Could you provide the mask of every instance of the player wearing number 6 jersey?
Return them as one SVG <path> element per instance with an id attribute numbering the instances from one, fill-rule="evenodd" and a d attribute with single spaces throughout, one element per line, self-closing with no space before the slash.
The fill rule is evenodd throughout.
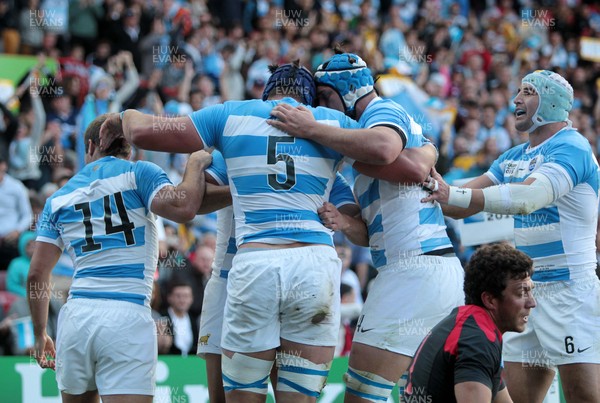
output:
<path id="1" fill-rule="evenodd" d="M 158 256 L 157 234 L 155 214 L 180 222 L 191 221 L 200 206 L 204 193 L 204 168 L 211 163 L 211 155 L 203 151 L 191 155 L 181 184 L 174 188 L 163 170 L 150 162 L 129 162 L 131 147 L 122 139 L 103 152 L 98 148 L 100 127 L 106 119 L 105 114 L 95 119 L 85 131 L 87 165 L 64 186 L 47 200 L 38 229 L 37 245 L 32 259 L 27 289 L 50 290 L 49 275 L 65 247 L 74 261 L 75 272 L 68 300 L 60 311 L 55 355 L 53 342 L 45 333 L 50 295 L 30 294 L 29 298 L 36 341 L 35 354 L 41 366 L 56 369 L 57 382 L 64 402 L 95 401 L 98 394 L 107 402 L 151 402 L 154 391 L 154 374 L 157 356 L 157 338 L 149 304 Z"/>
<path id="2" fill-rule="evenodd" d="M 571 126 L 568 116 L 573 104 L 573 88 L 560 74 L 539 69 L 525 76 L 515 99 L 515 126 L 517 130 L 529 133 L 529 141 L 505 152 L 492 165 L 487 173 L 465 184 L 463 188 L 448 186 L 436 173 L 427 185 L 438 189 L 423 201 L 436 200 L 446 204 L 444 213 L 459 218 L 481 211 L 504 214 L 514 214 L 514 234 L 516 247 L 531 257 L 535 265 L 532 279 L 535 283 L 538 306 L 529 319 L 528 329 L 522 334 L 507 333 L 503 353 L 506 366 L 506 382 L 515 403 L 541 403 L 554 377 L 554 367 L 558 368 L 567 403 L 600 402 L 600 283 L 595 273 L 596 265 L 595 245 L 598 211 L 599 167 L 588 141 Z"/>
<path id="3" fill-rule="evenodd" d="M 294 138 L 267 124 L 274 106 L 285 103 L 295 106 L 302 104 L 311 105 L 316 95 L 313 78 L 309 71 L 294 64 L 280 66 L 269 80 L 262 100 L 231 101 L 195 112 L 188 117 L 171 119 L 177 129 L 162 133 L 152 131 L 152 117 L 127 110 L 123 117 L 122 134 L 139 147 L 177 152 L 215 146 L 221 152 L 226 162 L 234 209 L 237 252 L 228 276 L 227 295 L 221 344 L 223 351 L 222 363 L 223 379 L 228 402 L 262 402 L 266 399 L 267 380 L 278 346 L 289 360 L 280 369 L 275 399 L 279 402 L 314 402 L 324 386 L 339 332 L 339 288 L 341 264 L 333 247 L 331 231 L 322 225 L 317 211 L 329 197 L 337 168 L 342 159 L 342 154 L 308 140 Z M 381 137 L 358 130 L 348 130 L 348 142 L 363 145 L 360 159 L 382 163 L 391 158 L 395 159 L 402 149 L 403 142 L 395 133 L 382 131 Z M 308 107 L 316 119 L 333 127 L 355 129 L 358 124 L 338 111 Z M 111 129 L 122 127 L 115 119 L 106 125 L 105 147 L 112 142 Z M 378 147 L 383 143 L 390 143 L 389 148 Z"/>

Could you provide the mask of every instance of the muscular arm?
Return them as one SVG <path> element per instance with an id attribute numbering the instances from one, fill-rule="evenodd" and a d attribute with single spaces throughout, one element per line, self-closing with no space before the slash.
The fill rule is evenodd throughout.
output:
<path id="1" fill-rule="evenodd" d="M 438 200 L 440 203 L 499 214 L 520 215 L 527 215 L 550 204 L 573 189 L 573 182 L 566 170 L 556 163 L 548 163 L 541 166 L 521 183 L 509 183 L 472 190 L 450 186 L 434 171 L 432 175 L 438 183 L 437 190 L 422 200 L 427 201 Z M 429 181 L 428 185 L 423 184 L 431 189 L 431 182 L 436 187 L 434 181 Z"/>
<path id="2" fill-rule="evenodd" d="M 103 124 L 100 130 L 100 149 L 105 151 L 115 139 L 123 137 L 129 142 L 142 149 L 178 153 L 188 153 L 203 149 L 204 145 L 193 124 L 189 117 L 182 117 L 170 118 L 144 114 L 135 110 L 130 109 L 124 112 L 122 123 L 118 114 L 111 114 Z"/>
<path id="3" fill-rule="evenodd" d="M 225 186 L 215 185 L 208 182 L 208 173 L 206 176 L 206 188 L 203 200 L 197 214 L 207 214 L 229 206 L 232 204 L 232 199 L 229 186 Z"/>
<path id="4" fill-rule="evenodd" d="M 231 205 L 232 203 L 232 199 L 229 186 L 219 184 L 208 171 L 205 176 L 206 182 L 206 189 L 203 201 L 197 214 L 207 214 L 221 209 Z"/>
<path id="5" fill-rule="evenodd" d="M 490 402 L 492 398 L 492 393 L 489 387 L 481 383 L 472 381 L 470 382 L 465 382 L 459 383 L 454 386 L 455 394 L 456 399 L 457 403 L 475 403 Z"/>
<path id="6" fill-rule="evenodd" d="M 404 144 L 401 136 L 394 129 L 384 126 L 378 126 L 367 129 L 347 129 L 326 125 L 316 121 L 310 110 L 302 106 L 294 107 L 285 103 L 281 103 L 273 109 L 271 115 L 279 120 L 268 120 L 267 123 L 293 136 L 312 140 L 335 150 L 348 157 L 358 161 L 376 165 L 387 165 L 395 161 L 402 151 Z"/>
<path id="7" fill-rule="evenodd" d="M 393 163 L 384 166 L 368 164 L 357 161 L 352 165 L 357 171 L 370 177 L 385 180 L 390 182 L 408 184 L 420 184 L 426 179 L 431 169 L 435 164 L 437 157 L 437 152 L 434 146 L 430 144 L 426 144 L 426 146 L 404 149 Z"/>
<path id="8" fill-rule="evenodd" d="M 206 187 L 205 185 L 204 170 L 210 163 L 212 158 L 209 154 L 203 151 L 199 151 L 190 156 L 185 170 L 182 182 L 176 186 L 166 186 L 159 190 L 152 201 L 151 206 L 151 211 L 161 216 L 177 222 L 184 223 L 192 220 L 198 211 L 203 200 Z"/>
<path id="9" fill-rule="evenodd" d="M 444 215 L 452 218 L 459 219 L 471 216 L 481 211 L 481 210 L 476 207 L 462 208 L 454 206 L 450 206 L 446 204 L 441 205 Z M 494 185 L 492 181 L 487 175 L 482 175 L 468 182 L 464 185 L 462 187 L 473 189 L 480 189 Z"/>
<path id="10" fill-rule="evenodd" d="M 46 332 L 51 289 L 50 278 L 51 272 L 61 256 L 61 249 L 52 244 L 44 242 L 36 242 L 36 246 L 32 257 L 27 280 L 27 296 L 32 320 L 35 339 L 35 357 L 42 367 L 47 367 L 54 368 L 54 361 L 50 361 L 46 360 L 46 355 L 54 356 L 54 347 Z"/>

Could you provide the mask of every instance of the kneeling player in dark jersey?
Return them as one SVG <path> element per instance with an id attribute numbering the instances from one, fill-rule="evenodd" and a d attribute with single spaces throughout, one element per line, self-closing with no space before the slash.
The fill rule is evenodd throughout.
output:
<path id="1" fill-rule="evenodd" d="M 523 253 L 506 244 L 483 246 L 472 257 L 466 268 L 464 289 L 467 305 L 459 307 L 432 329 L 419 347 L 411 364 L 404 399 L 406 403 L 425 401 L 429 403 L 442 402 L 488 402 L 501 403 L 512 402 L 501 377 L 502 367 L 502 334 L 507 331 L 521 332 L 525 330 L 530 310 L 536 306 L 532 293 L 532 260 Z"/>

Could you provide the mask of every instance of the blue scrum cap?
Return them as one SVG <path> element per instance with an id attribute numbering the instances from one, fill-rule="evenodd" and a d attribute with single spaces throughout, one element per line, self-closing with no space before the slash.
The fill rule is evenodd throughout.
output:
<path id="1" fill-rule="evenodd" d="M 330 87 L 338 93 L 344 104 L 346 114 L 352 117 L 355 115 L 355 105 L 360 99 L 374 91 L 374 81 L 370 70 L 364 61 L 359 56 L 349 53 L 342 53 L 335 55 L 327 61 L 319 66 L 314 74 L 317 85 L 325 85 Z"/>
<path id="2" fill-rule="evenodd" d="M 266 84 L 262 96 L 262 100 L 267 100 L 271 92 L 277 88 L 281 88 L 282 94 L 299 96 L 303 99 L 303 103 L 310 106 L 315 106 L 316 96 L 316 87 L 314 79 L 310 71 L 296 62 L 282 65 L 283 66 L 269 66 L 273 71 Z"/>
<path id="3" fill-rule="evenodd" d="M 525 76 L 522 80 L 522 84 L 527 84 L 534 88 L 539 97 L 539 103 L 536 112 L 532 117 L 533 125 L 527 132 L 531 132 L 538 127 L 549 123 L 567 121 L 568 115 L 572 108 L 574 99 L 572 86 L 563 77 L 556 73 L 546 70 L 537 70 Z"/>

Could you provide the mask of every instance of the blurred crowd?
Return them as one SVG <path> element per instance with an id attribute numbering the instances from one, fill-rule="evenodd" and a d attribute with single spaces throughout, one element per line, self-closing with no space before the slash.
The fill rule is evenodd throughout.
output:
<path id="1" fill-rule="evenodd" d="M 597 151 L 600 146 L 596 135 L 600 130 L 600 59 L 581 51 L 582 37 L 600 41 L 600 7 L 595 1 L 465 0 L 270 0 L 161 0 L 0 0 L 1 56 L 15 54 L 34 56 L 37 62 L 9 91 L 0 93 L 0 323 L 0 354 L 23 354 L 12 337 L 17 319 L 28 315 L 25 286 L 36 222 L 47 198 L 83 166 L 83 133 L 88 123 L 100 114 L 132 108 L 162 116 L 179 116 L 223 101 L 260 98 L 269 73 L 268 66 L 297 60 L 312 70 L 333 55 L 333 45 L 342 44 L 345 51 L 358 54 L 367 62 L 375 76 L 394 77 L 417 86 L 423 97 L 408 100 L 411 111 L 420 110 L 417 121 L 432 119 L 433 123 L 424 125 L 424 132 L 441 151 L 437 168 L 449 181 L 481 175 L 504 150 L 526 141 L 527 134 L 515 131 L 512 100 L 523 76 L 534 69 L 552 69 L 568 79 L 574 88 L 575 104 L 569 118 Z M 216 235 L 216 217 L 209 213 L 183 226 L 162 220 L 159 263 L 153 304 L 162 339 L 161 352 L 188 354 L 196 349 L 185 340 L 173 340 L 168 311 L 187 310 L 196 323 L 201 311 L 204 286 L 210 275 Z M 338 355 L 349 352 L 349 338 L 374 273 L 367 248 L 353 247 L 337 233 L 338 254 L 344 263 L 342 297 L 345 306 Z M 53 273 L 51 318 L 55 318 L 66 297 L 73 268 L 66 254 Z M 165 170 L 175 184 L 181 179 L 187 156 L 137 150 L 133 158 L 153 161 Z M 455 241 L 463 262 L 468 258 L 468 250 Z M 436 113 L 451 117 L 436 123 Z"/>

